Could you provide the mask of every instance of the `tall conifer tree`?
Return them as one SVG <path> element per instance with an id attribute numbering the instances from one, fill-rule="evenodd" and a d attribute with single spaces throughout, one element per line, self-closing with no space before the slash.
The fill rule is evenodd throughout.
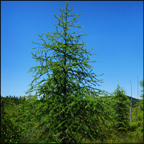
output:
<path id="1" fill-rule="evenodd" d="M 73 24 L 78 21 L 76 19 L 81 15 L 70 14 L 73 8 L 68 9 L 68 2 L 66 2 L 65 9 L 60 9 L 61 13 L 59 18 L 54 14 L 59 23 L 56 25 L 56 32 L 50 33 L 45 33 L 48 43 L 42 38 L 43 34 L 39 36 L 43 43 L 34 43 L 37 44 L 42 45 L 37 53 L 39 54 L 45 52 L 45 55 L 39 56 L 32 53 L 34 59 L 41 62 L 41 66 L 36 66 L 31 68 L 30 71 L 35 70 L 33 71 L 39 70 L 38 71 L 34 79 L 31 83 L 31 87 L 26 93 L 27 94 L 36 90 L 35 97 L 43 95 L 44 97 L 42 102 L 39 102 L 35 99 L 30 100 L 29 103 L 35 110 L 36 114 L 33 117 L 28 107 L 27 116 L 23 115 L 26 125 L 22 124 L 25 129 L 33 125 L 34 122 L 41 121 L 40 125 L 36 126 L 35 130 L 44 128 L 44 131 L 38 136 L 34 142 L 74 142 L 81 142 L 83 138 L 87 138 L 95 141 L 99 140 L 103 141 L 103 139 L 107 137 L 103 134 L 99 125 L 101 119 L 104 126 L 105 124 L 103 120 L 109 117 L 109 114 L 104 112 L 104 104 L 90 96 L 89 91 L 93 89 L 93 93 L 95 93 L 95 95 L 107 93 L 106 91 L 103 91 L 97 88 L 94 88 L 88 85 L 86 87 L 86 83 L 89 82 L 96 86 L 103 81 L 97 79 L 97 75 L 88 71 L 86 68 L 92 68 L 86 63 L 90 62 L 88 56 L 86 59 L 83 55 L 84 53 L 92 55 L 87 50 L 83 48 L 85 44 L 84 42 L 79 43 L 79 39 L 80 39 L 87 34 L 75 35 L 79 32 L 74 32 L 70 33 L 69 30 L 73 27 L 80 28 L 79 24 L 75 25 Z M 45 74 L 49 77 L 40 81 L 37 85 L 33 86 L 32 83 L 38 79 Z M 53 50 L 53 57 L 47 56 L 49 50 Z M 77 133 L 81 134 L 81 139 L 76 138 Z M 63 28 L 59 33 L 58 27 Z M 48 74 L 49 71 L 52 71 L 52 75 Z M 51 60 L 57 59 L 58 60 L 55 62 Z M 47 62 L 44 67 L 43 62 Z M 68 21 L 71 16 L 73 19 Z M 81 82 L 85 80 L 85 84 Z M 82 97 L 86 97 L 84 101 Z M 87 127 L 86 129 L 84 126 L 85 124 Z M 97 61 L 90 61 L 95 62 Z M 79 85 L 82 84 L 82 86 Z M 95 117 L 95 119 L 92 118 Z"/>

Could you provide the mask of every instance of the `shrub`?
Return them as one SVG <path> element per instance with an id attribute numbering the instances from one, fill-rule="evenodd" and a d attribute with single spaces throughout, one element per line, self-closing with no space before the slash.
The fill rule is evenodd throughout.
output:
<path id="1" fill-rule="evenodd" d="M 20 132 L 21 134 L 21 130 L 17 127 L 19 126 L 14 125 L 11 120 L 9 115 L 5 112 L 3 111 L 1 115 L 2 116 L 1 127 L 1 143 L 19 143 L 19 141 L 21 136 Z"/>
<path id="2" fill-rule="evenodd" d="M 134 132 L 135 130 L 140 128 L 143 124 L 143 122 L 141 121 L 137 121 L 139 122 L 134 122 L 130 123 L 129 131 L 130 131 Z"/>

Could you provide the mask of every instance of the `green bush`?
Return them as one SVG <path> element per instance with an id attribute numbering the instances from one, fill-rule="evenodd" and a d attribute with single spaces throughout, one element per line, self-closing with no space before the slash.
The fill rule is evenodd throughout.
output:
<path id="1" fill-rule="evenodd" d="M 129 131 L 134 132 L 135 130 L 140 128 L 141 126 L 142 128 L 143 122 L 141 121 L 137 121 L 139 122 L 134 122 L 130 123 Z"/>
<path id="2" fill-rule="evenodd" d="M 9 115 L 10 114 L 8 114 L 4 111 L 2 112 L 1 113 L 2 118 L 1 121 L 2 119 L 1 124 L 1 143 L 19 143 L 19 141 L 21 136 L 20 132 L 21 134 L 21 130 L 14 124 L 13 124 Z"/>

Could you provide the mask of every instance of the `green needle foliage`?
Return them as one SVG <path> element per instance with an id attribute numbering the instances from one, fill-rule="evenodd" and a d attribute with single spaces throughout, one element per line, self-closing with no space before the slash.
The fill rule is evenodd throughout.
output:
<path id="1" fill-rule="evenodd" d="M 40 49 L 34 54 L 32 53 L 33 57 L 36 61 L 40 61 L 41 66 L 32 67 L 29 71 L 38 71 L 34 77 L 35 77 L 31 84 L 31 88 L 25 93 L 28 94 L 31 92 L 36 91 L 34 98 L 27 100 L 27 106 L 24 111 L 24 114 L 21 110 L 22 104 L 18 108 L 21 115 L 15 119 L 19 119 L 21 122 L 21 126 L 24 130 L 23 134 L 29 130 L 30 135 L 35 131 L 44 129 L 31 141 L 35 143 L 42 142 L 60 142 L 64 143 L 71 142 L 75 143 L 82 142 L 83 137 L 96 142 L 98 140 L 102 141 L 107 138 L 102 132 L 100 124 L 106 126 L 104 121 L 109 118 L 112 122 L 113 117 L 109 117 L 110 113 L 105 111 L 107 105 L 103 103 L 98 98 L 96 99 L 90 95 L 90 92 L 93 88 L 93 95 L 97 96 L 108 93 L 105 91 L 103 91 L 97 88 L 94 88 L 89 85 L 84 85 L 83 80 L 86 83 L 90 82 L 92 84 L 96 86 L 101 86 L 98 84 L 104 81 L 99 80 L 95 77 L 103 75 L 97 75 L 88 71 L 86 68 L 91 69 L 91 65 L 88 65 L 89 59 L 88 54 L 91 54 L 84 47 L 85 43 L 78 40 L 87 34 L 75 35 L 80 31 L 76 32 L 68 32 L 73 27 L 80 28 L 79 24 L 75 25 L 73 24 L 78 21 L 76 20 L 81 14 L 78 15 L 74 14 L 70 14 L 73 8 L 68 9 L 68 2 L 66 2 L 65 9 L 60 9 L 61 13 L 59 18 L 54 14 L 55 18 L 58 20 L 58 24 L 54 26 L 56 26 L 56 32 L 50 33 L 45 33 L 48 43 L 42 38 L 43 34 L 39 36 L 43 43 L 34 43 L 43 46 L 38 48 Z M 48 78 L 42 80 L 35 85 L 32 83 L 44 75 L 45 73 Z M 53 56 L 47 56 L 49 50 L 53 50 Z M 36 97 L 43 95 L 42 101 L 38 101 Z M 39 120 L 40 124 L 35 126 L 33 125 Z M 81 139 L 76 137 L 77 133 L 81 135 Z M 84 57 L 83 53 L 87 54 L 87 58 Z M 59 26 L 62 30 L 59 32 L 58 30 Z M 52 75 L 49 74 L 49 71 L 52 71 Z M 39 56 L 36 55 L 41 53 L 41 55 Z M 72 19 L 68 21 L 69 18 L 73 18 Z M 96 62 L 95 60 L 90 62 Z M 54 58 L 56 61 L 54 62 Z M 46 63 L 44 66 L 44 62 Z M 34 111 L 30 110 L 33 109 Z"/>
<path id="2" fill-rule="evenodd" d="M 116 118 L 117 127 L 118 131 L 127 131 L 129 127 L 129 111 L 130 101 L 126 95 L 124 90 L 119 86 L 119 83 L 117 87 L 117 88 L 114 92 L 113 94 L 115 95 L 115 99 L 118 101 L 115 103 L 115 109 L 116 115 L 115 120 Z"/>

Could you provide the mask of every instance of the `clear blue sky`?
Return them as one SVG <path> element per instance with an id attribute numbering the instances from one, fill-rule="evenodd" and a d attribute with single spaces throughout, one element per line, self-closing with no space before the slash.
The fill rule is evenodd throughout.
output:
<path id="1" fill-rule="evenodd" d="M 93 68 L 93 72 L 98 75 L 104 73 L 104 75 L 96 78 L 100 79 L 104 79 L 104 83 L 101 83 L 100 89 L 105 90 L 111 93 L 116 89 L 118 84 L 125 90 L 127 95 L 131 97 L 131 90 L 130 79 L 132 83 L 132 96 L 137 99 L 137 75 L 140 82 L 143 78 L 143 1 L 69 1 L 69 9 L 74 6 L 72 12 L 79 15 L 82 11 L 82 15 L 77 19 L 79 24 L 84 27 L 79 29 L 75 27 L 74 31 L 82 30 L 81 34 L 85 34 L 87 31 L 87 35 L 83 37 L 82 41 L 87 42 L 84 48 L 88 51 L 93 48 L 92 52 L 100 55 L 89 55 L 91 60 L 100 62 L 89 63 Z M 54 12 L 58 17 L 60 12 L 59 7 L 64 8 L 65 1 L 1 1 L 1 96 L 24 96 L 26 91 L 30 88 L 30 83 L 35 78 L 31 77 L 37 73 L 27 72 L 32 67 L 40 65 L 41 64 L 32 58 L 31 52 L 35 53 L 36 49 L 32 49 L 32 48 L 39 46 L 31 42 L 43 42 L 39 40 L 38 34 L 56 32 L 55 26 L 50 23 L 58 24 L 58 22 L 54 16 Z M 139 84 L 139 93 L 142 89 Z M 47 42 L 46 38 L 44 37 Z"/>

